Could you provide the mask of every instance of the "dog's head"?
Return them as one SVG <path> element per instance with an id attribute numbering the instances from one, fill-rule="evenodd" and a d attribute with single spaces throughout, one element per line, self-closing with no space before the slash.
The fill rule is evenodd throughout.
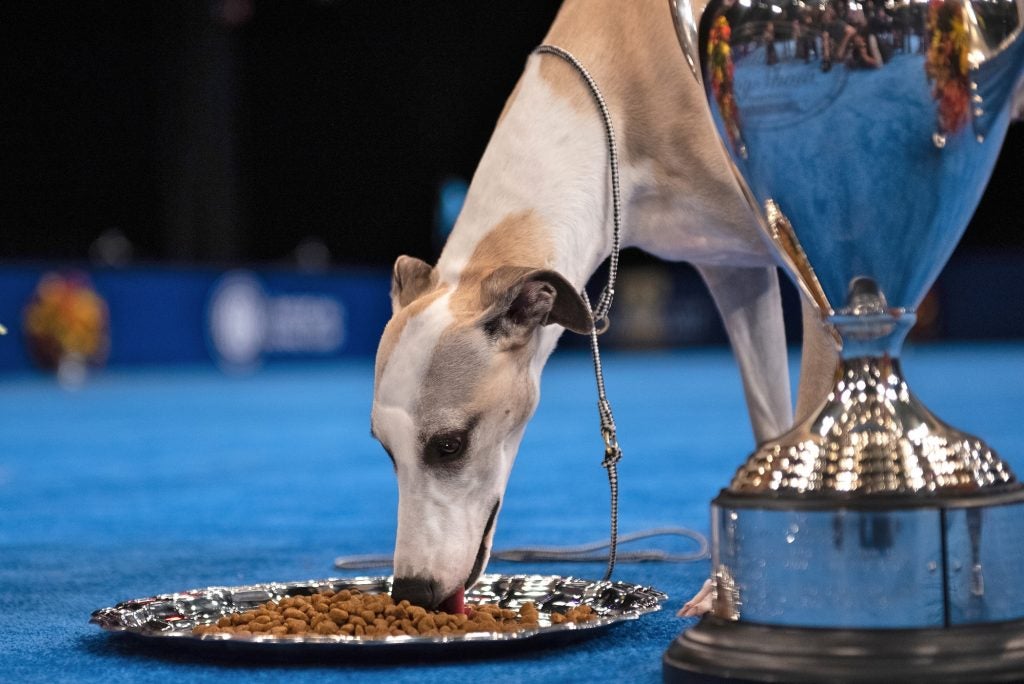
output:
<path id="1" fill-rule="evenodd" d="M 474 582 L 485 567 L 507 480 L 526 424 L 538 402 L 544 327 L 552 324 L 581 332 L 590 331 L 591 313 L 571 284 L 554 271 L 504 266 L 485 273 L 462 273 L 456 285 L 441 283 L 430 265 L 409 257 L 400 257 L 395 264 L 392 287 L 393 316 L 384 330 L 376 360 L 371 429 L 393 460 L 399 487 L 398 525 L 394 561 L 395 596 L 432 608 Z M 558 328 L 546 329 L 557 336 Z"/>

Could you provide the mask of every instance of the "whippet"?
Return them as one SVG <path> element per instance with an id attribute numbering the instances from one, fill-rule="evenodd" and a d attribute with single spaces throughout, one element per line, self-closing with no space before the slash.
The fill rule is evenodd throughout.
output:
<path id="1" fill-rule="evenodd" d="M 376 359 L 371 429 L 393 460 L 399 489 L 394 595 L 428 607 L 459 599 L 485 568 L 506 484 L 524 429 L 538 402 L 540 372 L 564 329 L 589 332 L 592 317 L 578 293 L 612 249 L 607 152 L 601 118 L 583 81 L 570 65 L 553 56 L 534 54 L 509 99 L 474 176 L 463 209 L 435 267 L 403 255 L 394 264 L 392 291 L 393 316 L 384 330 Z M 623 241 L 665 259 L 692 262 L 702 275 L 722 315 L 741 373 L 756 442 L 782 434 L 793 422 L 777 270 L 717 142 L 706 101 L 682 56 L 666 0 L 567 0 L 544 41 L 575 53 L 602 89 L 620 138 Z M 835 349 L 811 309 L 805 305 L 805 340 L 798 413 L 825 395 L 835 364 Z"/>

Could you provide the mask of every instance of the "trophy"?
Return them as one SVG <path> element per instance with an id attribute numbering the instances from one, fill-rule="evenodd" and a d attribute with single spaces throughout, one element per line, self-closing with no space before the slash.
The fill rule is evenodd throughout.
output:
<path id="1" fill-rule="evenodd" d="M 827 400 L 790 431 L 758 448 L 714 501 L 711 510 L 713 611 L 672 643 L 663 660 L 665 681 L 731 679 L 774 681 L 993 681 L 1024 678 L 1024 489 L 1006 463 L 980 439 L 943 423 L 912 394 L 902 374 L 898 355 L 919 305 L 958 242 L 984 190 L 1009 124 L 1009 104 L 1024 67 L 1024 0 L 841 0 L 711 0 L 702 11 L 685 0 L 669 0 L 684 55 L 706 91 L 711 115 L 737 179 L 779 261 L 835 332 L 842 360 Z"/>

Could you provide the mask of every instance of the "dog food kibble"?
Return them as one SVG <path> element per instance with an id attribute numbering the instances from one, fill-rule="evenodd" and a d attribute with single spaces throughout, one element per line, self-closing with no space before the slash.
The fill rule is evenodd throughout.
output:
<path id="1" fill-rule="evenodd" d="M 224 616 L 215 623 L 194 627 L 193 634 L 268 635 L 272 636 L 341 635 L 366 637 L 459 635 L 474 632 L 510 632 L 538 627 L 539 614 L 535 603 L 526 603 L 517 611 L 486 604 L 473 607 L 469 615 L 430 611 L 404 600 L 397 603 L 387 594 L 364 594 L 356 590 L 343 590 L 336 592 L 327 591 L 309 596 L 286 597 L 279 602 L 270 601 L 252 610 Z M 574 607 L 564 614 L 552 612 L 551 623 L 583 622 L 595 619 L 597 615 L 589 605 Z"/>

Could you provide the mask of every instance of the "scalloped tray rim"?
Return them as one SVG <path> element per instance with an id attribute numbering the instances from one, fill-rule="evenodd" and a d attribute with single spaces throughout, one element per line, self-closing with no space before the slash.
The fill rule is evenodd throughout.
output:
<path id="1" fill-rule="evenodd" d="M 513 632 L 475 632 L 462 635 L 361 637 L 344 635 L 310 635 L 279 637 L 266 635 L 195 634 L 190 630 L 156 629 L 115 623 L 111 620 L 122 607 L 130 604 L 191 599 L 202 593 L 219 591 L 228 592 L 259 591 L 286 595 L 289 587 L 314 587 L 340 583 L 390 582 L 390 576 L 335 577 L 291 582 L 275 582 L 236 586 L 213 586 L 123 601 L 114 606 L 98 609 L 91 614 L 90 622 L 111 633 L 126 633 L 145 638 L 172 639 L 190 642 L 249 644 L 273 647 L 307 645 L 331 646 L 378 647 L 405 645 L 491 643 L 514 641 L 569 632 L 592 630 L 627 621 L 637 620 L 640 616 L 660 610 L 668 595 L 651 587 L 616 581 L 605 582 L 553 575 L 510 575 L 488 574 L 480 577 L 473 589 L 483 584 L 517 579 L 538 580 L 546 579 L 553 583 L 584 581 L 596 586 L 605 585 L 642 593 L 653 602 L 649 605 L 600 617 L 583 623 L 568 622 Z"/>

